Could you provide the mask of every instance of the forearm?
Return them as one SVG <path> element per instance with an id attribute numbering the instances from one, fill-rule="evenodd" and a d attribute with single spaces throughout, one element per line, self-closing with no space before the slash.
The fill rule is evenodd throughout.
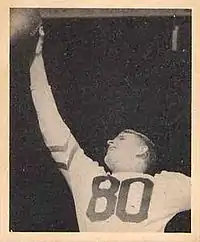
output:
<path id="1" fill-rule="evenodd" d="M 32 65 L 30 69 L 30 74 L 31 80 L 30 78 L 31 84 L 31 88 L 35 89 L 38 88 L 38 89 L 45 88 L 49 85 L 46 73 L 43 59 L 42 54 L 38 54 L 40 55 L 36 55 L 33 61 Z"/>
<path id="2" fill-rule="evenodd" d="M 37 114 L 40 128 L 45 142 L 48 147 L 53 146 L 61 146 L 65 144 L 67 139 L 70 134 L 70 131 L 66 125 L 63 121 L 59 113 L 50 87 L 48 83 L 43 60 L 42 55 L 37 55 L 34 60 L 30 70 L 31 88 L 31 93 L 33 101 Z"/>

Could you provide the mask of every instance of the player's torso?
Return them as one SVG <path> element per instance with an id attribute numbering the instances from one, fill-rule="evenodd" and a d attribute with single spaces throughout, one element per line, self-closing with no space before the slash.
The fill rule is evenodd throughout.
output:
<path id="1" fill-rule="evenodd" d="M 163 231 L 166 224 L 173 215 L 173 211 L 169 209 L 166 198 L 166 187 L 155 178 L 151 176 L 143 174 L 123 173 L 117 173 L 111 176 L 105 174 L 89 178 L 91 177 L 85 177 L 84 181 L 79 189 L 73 192 L 75 201 L 77 215 L 79 226 L 81 231 L 108 232 L 118 231 L 121 232 L 150 232 Z"/>

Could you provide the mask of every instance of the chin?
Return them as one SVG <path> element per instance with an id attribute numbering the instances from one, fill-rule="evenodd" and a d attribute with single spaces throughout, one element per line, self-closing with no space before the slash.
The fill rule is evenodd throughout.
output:
<path id="1" fill-rule="evenodd" d="M 114 167 L 115 161 L 113 161 L 110 157 L 106 156 L 104 159 L 104 161 L 107 166 L 110 170 L 111 171 L 113 172 L 115 169 L 115 165 Z"/>

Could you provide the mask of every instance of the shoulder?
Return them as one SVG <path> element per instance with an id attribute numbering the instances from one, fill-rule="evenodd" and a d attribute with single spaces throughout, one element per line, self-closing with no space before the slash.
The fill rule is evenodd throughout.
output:
<path id="1" fill-rule="evenodd" d="M 165 180 L 178 183 L 186 183 L 190 182 L 191 178 L 190 177 L 185 175 L 185 174 L 178 172 L 173 172 L 164 170 L 162 171 L 160 172 L 162 173 L 158 173 L 155 175 L 155 179 L 164 180 Z"/>

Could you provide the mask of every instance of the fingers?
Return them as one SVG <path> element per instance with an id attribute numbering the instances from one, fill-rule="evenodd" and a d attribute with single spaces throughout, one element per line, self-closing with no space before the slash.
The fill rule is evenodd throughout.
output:
<path id="1" fill-rule="evenodd" d="M 39 35 L 40 37 L 44 37 L 44 35 L 45 35 L 43 26 L 40 26 L 39 31 Z"/>
<path id="2" fill-rule="evenodd" d="M 42 53 L 42 52 L 44 40 L 45 33 L 44 32 L 43 26 L 40 26 L 39 31 L 39 37 L 38 42 L 36 48 L 36 52 L 35 50 L 36 54 L 37 55 L 43 54 Z"/>

